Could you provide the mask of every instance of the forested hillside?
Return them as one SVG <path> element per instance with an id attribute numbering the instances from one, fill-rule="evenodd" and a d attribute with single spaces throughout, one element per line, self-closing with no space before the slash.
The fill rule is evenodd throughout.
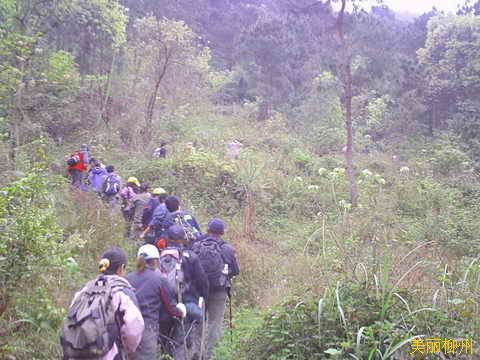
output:
<path id="1" fill-rule="evenodd" d="M 96 274 L 100 254 L 111 245 L 121 246 L 129 255 L 129 270 L 133 269 L 138 243 L 124 236 L 124 219 L 90 191 L 71 190 L 65 159 L 83 143 L 103 164 L 113 164 L 124 180 L 131 176 L 179 196 L 203 226 L 213 217 L 220 217 L 228 224 L 224 239 L 235 246 L 241 270 L 233 285 L 233 329 L 226 329 L 223 341 L 217 346 L 215 360 L 346 359 L 465 359 L 478 357 L 480 326 L 479 294 L 480 272 L 480 1 L 467 0 L 454 15 L 435 10 L 407 19 L 383 5 L 367 6 L 366 2 L 343 0 L 0 0 L 0 323 L 0 359 L 61 359 L 59 332 L 74 292 Z M 451 352 L 414 351 L 412 340 L 455 339 L 460 345 Z M 151 155 L 165 141 L 168 156 L 162 160 Z M 239 156 L 229 154 L 228 147 L 235 139 L 242 144 Z M 473 338 L 471 353 L 462 346 Z"/>

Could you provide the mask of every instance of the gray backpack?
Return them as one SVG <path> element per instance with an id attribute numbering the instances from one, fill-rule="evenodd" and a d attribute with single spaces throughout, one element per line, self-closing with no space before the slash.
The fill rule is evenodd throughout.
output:
<path id="1" fill-rule="evenodd" d="M 119 339 L 120 334 L 121 320 L 120 315 L 113 305 L 112 298 L 115 293 L 131 286 L 126 280 L 117 276 L 101 276 L 87 283 L 81 293 L 70 307 L 68 315 L 64 322 L 60 340 L 63 349 L 64 359 L 98 359 L 107 354 Z"/>

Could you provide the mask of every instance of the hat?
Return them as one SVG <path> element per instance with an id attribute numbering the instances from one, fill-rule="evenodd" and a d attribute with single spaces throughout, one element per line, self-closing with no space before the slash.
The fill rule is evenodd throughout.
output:
<path id="1" fill-rule="evenodd" d="M 140 183 L 138 179 L 137 178 L 132 176 L 133 177 L 129 177 L 127 181 L 127 183 L 132 183 L 139 187 L 140 187 Z"/>
<path id="2" fill-rule="evenodd" d="M 159 187 L 154 189 L 153 188 L 152 194 L 155 195 L 160 195 L 168 193 L 163 188 Z"/>
<path id="3" fill-rule="evenodd" d="M 185 240 L 186 236 L 185 231 L 181 226 L 177 225 L 173 225 L 169 227 L 167 231 L 167 235 L 169 240 L 177 241 L 180 240 Z"/>
<path id="4" fill-rule="evenodd" d="M 115 171 L 115 169 L 113 165 L 107 165 L 106 168 L 105 168 L 108 173 L 111 173 Z"/>
<path id="5" fill-rule="evenodd" d="M 124 251 L 120 248 L 116 247 L 112 247 L 106 251 L 101 255 L 101 259 L 99 263 L 99 271 L 107 275 L 111 275 L 115 274 L 118 269 L 121 265 L 127 265 L 127 257 Z"/>
<path id="6" fill-rule="evenodd" d="M 225 226 L 224 222 L 221 219 L 215 218 L 208 223 L 208 231 L 215 234 L 222 235 L 224 234 Z"/>
<path id="7" fill-rule="evenodd" d="M 141 246 L 138 251 L 137 256 L 139 257 L 143 256 L 145 260 L 155 259 L 159 259 L 160 255 L 158 250 L 155 246 L 150 244 L 146 244 L 146 245 Z"/>

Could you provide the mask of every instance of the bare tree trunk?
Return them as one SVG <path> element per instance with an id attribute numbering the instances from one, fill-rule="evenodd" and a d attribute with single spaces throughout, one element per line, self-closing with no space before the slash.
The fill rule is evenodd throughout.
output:
<path id="1" fill-rule="evenodd" d="M 170 53 L 165 45 L 163 50 L 164 54 L 164 60 L 163 64 L 159 69 L 158 76 L 155 83 L 154 89 L 151 95 L 147 104 L 145 119 L 145 126 L 142 132 L 142 134 L 146 137 L 151 134 L 151 129 L 153 121 L 153 114 L 159 88 L 162 81 L 166 73 L 168 67 L 170 63 L 171 51 Z M 163 51 L 159 50 L 159 63 L 162 57 L 162 52 Z M 150 140 L 150 136 L 145 139 L 148 143 Z"/>
<path id="2" fill-rule="evenodd" d="M 352 207 L 356 207 L 358 202 L 358 191 L 354 174 L 353 165 L 353 136 L 352 113 L 352 96 L 353 98 L 352 87 L 351 56 L 344 34 L 344 15 L 347 0 L 342 0 L 342 5 L 337 20 L 337 31 L 341 46 L 341 53 L 342 58 L 339 60 L 340 64 L 340 71 L 344 87 L 344 92 L 345 122 L 347 134 L 347 141 L 345 155 L 347 171 L 347 175 L 350 183 L 350 200 Z"/>

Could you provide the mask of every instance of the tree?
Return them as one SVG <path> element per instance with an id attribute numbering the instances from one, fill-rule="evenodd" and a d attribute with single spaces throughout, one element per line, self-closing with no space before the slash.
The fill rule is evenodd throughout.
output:
<path id="1" fill-rule="evenodd" d="M 336 26 L 337 33 L 340 45 L 339 58 L 338 63 L 339 71 L 344 89 L 343 103 L 345 112 L 345 123 L 347 135 L 347 140 L 345 154 L 347 173 L 350 184 L 350 201 L 353 207 L 357 207 L 358 196 L 358 192 L 356 184 L 353 166 L 353 135 L 352 112 L 352 99 L 353 95 L 352 88 L 352 56 L 350 47 L 345 37 L 344 20 L 347 0 L 341 0 L 341 8 L 338 15 Z"/>
<path id="2" fill-rule="evenodd" d="M 427 40 L 424 48 L 418 50 L 418 59 L 423 68 L 425 83 L 425 102 L 431 114 L 431 130 L 442 129 L 451 127 L 459 133 L 467 144 L 473 145 L 480 134 L 479 121 L 480 102 L 477 97 L 480 92 L 480 17 L 471 15 L 462 16 L 448 15 L 450 16 L 440 15 L 429 20 Z M 473 150 L 476 156 L 480 156 L 480 148 L 477 144 Z"/>

